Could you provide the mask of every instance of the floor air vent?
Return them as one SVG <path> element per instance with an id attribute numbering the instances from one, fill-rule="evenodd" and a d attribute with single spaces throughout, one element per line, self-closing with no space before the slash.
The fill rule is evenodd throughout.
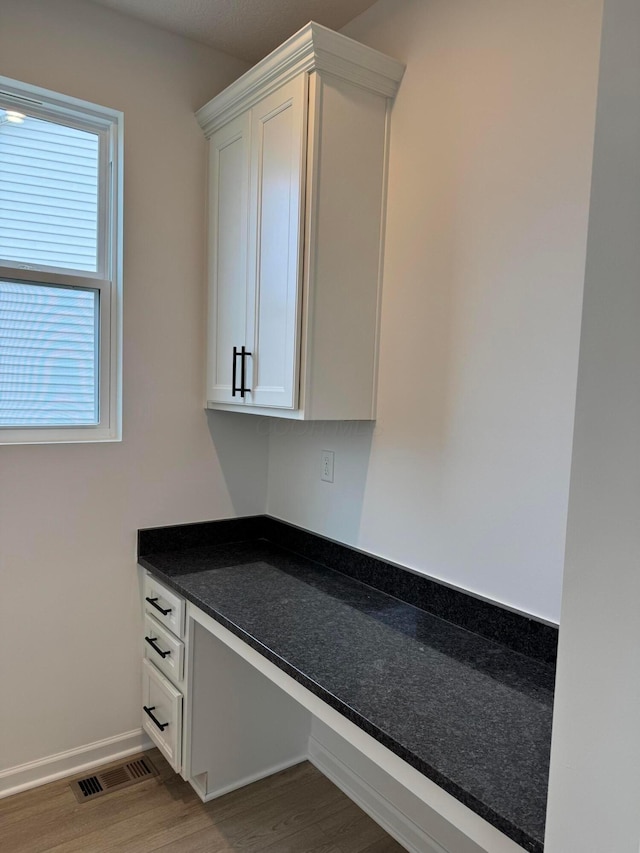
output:
<path id="1" fill-rule="evenodd" d="M 145 756 L 91 775 L 71 782 L 70 786 L 75 795 L 78 802 L 83 803 L 114 791 L 119 790 L 158 775 L 158 771 L 150 760 Z"/>

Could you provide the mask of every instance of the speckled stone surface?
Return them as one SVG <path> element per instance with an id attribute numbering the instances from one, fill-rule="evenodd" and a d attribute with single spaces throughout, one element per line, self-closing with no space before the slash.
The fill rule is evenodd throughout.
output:
<path id="1" fill-rule="evenodd" d="M 258 538 L 232 543 L 229 528 L 217 545 L 202 544 L 203 537 L 193 530 L 175 550 L 149 550 L 161 540 L 142 537 L 140 563 L 299 682 L 530 852 L 542 852 L 550 747 L 554 675 L 553 668 L 353 579 Z"/>
<path id="2" fill-rule="evenodd" d="M 142 554 L 241 541 L 267 540 L 287 550 L 348 575 L 379 590 L 528 656 L 555 666 L 557 653 L 558 629 L 521 613 L 511 611 L 415 572 L 266 515 L 253 516 L 139 530 L 138 553 Z"/>

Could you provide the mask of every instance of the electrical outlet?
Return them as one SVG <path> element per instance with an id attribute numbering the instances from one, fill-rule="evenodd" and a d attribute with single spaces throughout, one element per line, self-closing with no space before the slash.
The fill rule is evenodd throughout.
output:
<path id="1" fill-rule="evenodd" d="M 321 480 L 332 483 L 334 482 L 334 452 L 332 451 L 323 450 L 321 453 Z"/>

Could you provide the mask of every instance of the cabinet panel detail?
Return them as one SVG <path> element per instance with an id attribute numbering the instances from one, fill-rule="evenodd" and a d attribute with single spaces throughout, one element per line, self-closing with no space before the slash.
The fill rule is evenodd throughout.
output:
<path id="1" fill-rule="evenodd" d="M 247 216 L 249 173 L 249 149 L 250 115 L 244 115 L 216 133 L 210 142 L 210 166 L 211 186 L 210 203 L 209 291 L 208 378 L 207 398 L 212 401 L 242 403 L 245 399 L 233 394 L 232 384 L 233 368 L 233 347 L 240 348 L 245 341 L 247 306 L 247 256 L 246 249 L 248 221 Z"/>
<path id="2" fill-rule="evenodd" d="M 304 179 L 304 147 L 306 132 L 306 78 L 302 77 L 286 85 L 252 109 L 251 216 L 249 251 L 249 266 L 256 285 L 248 291 L 248 338 L 252 346 L 250 381 L 251 404 L 294 408 L 297 402 L 297 356 L 299 336 L 300 228 Z"/>
<path id="3" fill-rule="evenodd" d="M 179 772 L 181 768 L 182 716 L 182 695 L 146 658 L 143 662 L 143 699 L 142 718 L 143 728 L 162 752 L 173 769 Z"/>

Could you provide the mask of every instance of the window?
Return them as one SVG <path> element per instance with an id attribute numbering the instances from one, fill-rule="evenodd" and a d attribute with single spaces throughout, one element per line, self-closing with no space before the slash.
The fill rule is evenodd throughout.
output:
<path id="1" fill-rule="evenodd" d="M 0 443 L 34 443 L 120 440 L 121 432 L 121 177 L 122 113 L 0 78 Z"/>

